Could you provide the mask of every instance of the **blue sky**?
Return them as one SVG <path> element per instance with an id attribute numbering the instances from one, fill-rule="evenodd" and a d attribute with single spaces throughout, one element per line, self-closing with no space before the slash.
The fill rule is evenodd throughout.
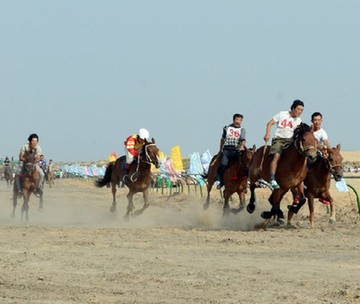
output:
<path id="1" fill-rule="evenodd" d="M 122 155 L 124 138 L 146 127 L 161 149 L 168 155 L 172 146 L 179 144 L 184 157 L 195 151 L 202 153 L 208 148 L 212 154 L 217 152 L 223 126 L 231 123 L 233 114 L 239 112 L 245 116 L 243 124 L 247 131 L 247 145 L 262 145 L 266 124 L 277 112 L 288 109 L 295 98 L 306 102 L 302 119 L 309 124 L 312 112 L 319 111 L 324 115 L 323 127 L 328 132 L 331 145 L 341 144 L 344 151 L 360 150 L 360 143 L 357 133 L 359 116 L 360 30 L 360 1 L 305 0 L 301 1 L 249 1 L 187 1 L 84 1 L 0 1 L 0 96 L 2 112 L 0 134 L 2 138 L 0 157 L 16 156 L 31 132 L 38 133 L 45 157 L 60 161 L 93 161 L 105 159 L 113 150 Z"/>

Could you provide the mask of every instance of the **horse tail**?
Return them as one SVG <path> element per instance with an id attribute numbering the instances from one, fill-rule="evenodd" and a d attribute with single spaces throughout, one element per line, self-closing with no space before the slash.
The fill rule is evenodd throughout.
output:
<path id="1" fill-rule="evenodd" d="M 110 183 L 111 179 L 112 171 L 113 173 L 114 164 L 109 164 L 106 169 L 104 176 L 102 179 L 99 179 L 94 182 L 95 186 L 100 188 L 103 187 L 109 183 Z"/>

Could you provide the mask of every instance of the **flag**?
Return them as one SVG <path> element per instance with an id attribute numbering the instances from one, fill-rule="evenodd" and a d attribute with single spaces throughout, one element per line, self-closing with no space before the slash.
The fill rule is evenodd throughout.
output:
<path id="1" fill-rule="evenodd" d="M 175 171 L 179 172 L 183 171 L 183 165 L 181 153 L 180 146 L 178 145 L 176 146 L 174 146 L 171 150 L 171 156 L 172 162 L 174 166 Z"/>

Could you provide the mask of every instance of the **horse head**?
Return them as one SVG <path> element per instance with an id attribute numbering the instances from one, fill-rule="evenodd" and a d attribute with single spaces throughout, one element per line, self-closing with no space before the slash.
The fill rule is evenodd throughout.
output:
<path id="1" fill-rule="evenodd" d="M 160 166 L 159 155 L 159 150 L 155 143 L 155 139 L 154 141 L 153 137 L 151 141 L 147 141 L 145 138 L 145 145 L 143 146 L 142 155 L 142 162 L 149 163 L 147 164 L 152 164 L 157 168 L 161 167 Z"/>
<path id="2" fill-rule="evenodd" d="M 294 131 L 293 141 L 294 141 L 295 146 L 300 154 L 304 155 L 308 160 L 311 163 L 315 161 L 317 157 L 317 142 L 309 125 L 305 124 L 306 123 L 301 123 Z"/>
<path id="3" fill-rule="evenodd" d="M 256 150 L 256 146 L 254 144 L 252 148 L 247 148 L 246 146 L 244 150 L 240 155 L 240 161 L 242 165 L 245 169 L 248 169 L 251 161 L 253 157 Z"/>
<path id="4" fill-rule="evenodd" d="M 343 166 L 342 164 L 343 158 L 340 153 L 340 151 L 341 147 L 339 143 L 337 146 L 332 148 L 328 148 L 326 151 L 325 157 L 327 161 L 330 168 L 330 172 L 333 176 L 335 180 L 336 181 L 340 181 L 343 176 Z"/>
<path id="5" fill-rule="evenodd" d="M 24 168 L 25 174 L 30 175 L 28 174 L 33 174 L 36 170 L 35 171 L 36 159 L 36 155 L 34 151 L 32 151 L 26 154 L 28 155 L 25 156 L 26 162 L 25 160 Z"/>

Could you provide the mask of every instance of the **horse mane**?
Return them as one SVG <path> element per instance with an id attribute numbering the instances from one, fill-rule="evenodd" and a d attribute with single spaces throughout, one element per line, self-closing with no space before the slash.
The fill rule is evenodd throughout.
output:
<path id="1" fill-rule="evenodd" d="M 303 136 L 305 132 L 307 132 L 311 131 L 311 127 L 308 124 L 301 122 L 300 125 L 299 125 L 295 128 L 293 137 L 293 141 L 301 136 Z"/>

